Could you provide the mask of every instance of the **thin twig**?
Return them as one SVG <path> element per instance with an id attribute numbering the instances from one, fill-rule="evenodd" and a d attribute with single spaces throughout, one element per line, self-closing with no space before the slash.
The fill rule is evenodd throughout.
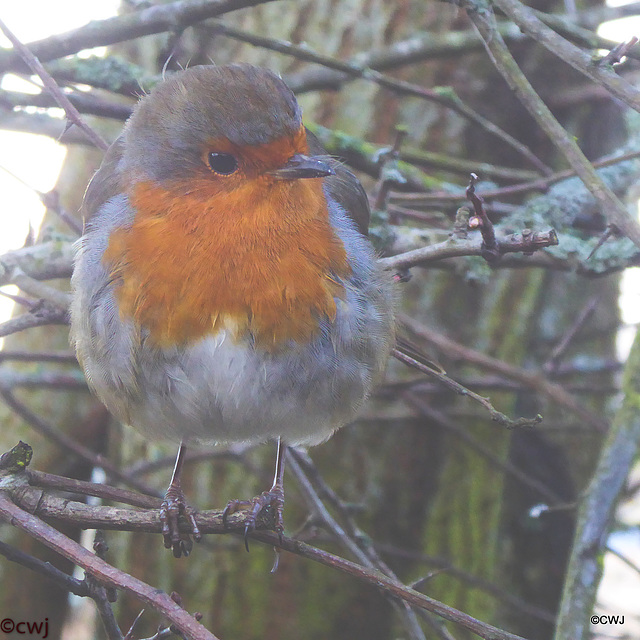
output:
<path id="1" fill-rule="evenodd" d="M 524 486 L 534 491 L 552 505 L 561 503 L 560 499 L 547 485 L 535 478 L 528 475 L 511 463 L 502 459 L 490 448 L 475 438 L 443 413 L 431 407 L 415 393 L 407 392 L 401 395 L 411 406 L 421 414 L 434 421 L 454 435 L 490 463 L 492 468 L 503 472 L 507 477 L 515 480 Z"/>
<path id="2" fill-rule="evenodd" d="M 50 579 L 57 585 L 66 591 L 78 596 L 83 597 L 88 595 L 88 589 L 86 583 L 70 576 L 55 567 L 48 562 L 44 562 L 4 542 L 0 541 L 0 554 L 12 562 L 19 564 L 44 576 Z"/>
<path id="3" fill-rule="evenodd" d="M 57 104 L 63 109 L 69 122 L 78 126 L 97 147 L 105 151 L 110 147 L 95 130 L 93 130 L 84 120 L 76 108 L 35 56 L 12 32 L 0 19 L 0 29 L 11 42 L 14 48 L 19 54 L 33 72 L 40 77 L 46 90 L 55 99 Z"/>
<path id="4" fill-rule="evenodd" d="M 149 509 L 159 509 L 162 501 L 159 496 L 152 496 L 133 491 L 102 484 L 74 479 L 34 470 L 27 470 L 28 479 L 31 486 L 41 487 L 90 496 Z"/>
<path id="5" fill-rule="evenodd" d="M 475 215 L 469 219 L 469 228 L 479 228 L 483 239 L 482 248 L 482 255 L 488 263 L 494 263 L 502 256 L 497 242 L 493 225 L 485 211 L 483 198 L 476 194 L 475 187 L 478 180 L 478 176 L 472 172 L 469 184 L 466 190 L 466 196 L 473 204 Z"/>
<path id="6" fill-rule="evenodd" d="M 384 544 L 374 543 L 377 550 L 384 555 L 411 561 L 413 566 L 417 563 L 422 563 L 436 567 L 447 575 L 459 580 L 463 583 L 486 593 L 520 613 L 551 623 L 555 623 L 555 615 L 549 611 L 540 608 L 513 594 L 498 587 L 493 583 L 454 566 L 446 559 L 427 555 L 413 551 L 396 547 L 390 544 Z"/>
<path id="7" fill-rule="evenodd" d="M 495 4 L 527 34 L 557 56 L 561 60 L 569 64 L 589 78 L 605 87 L 610 93 L 635 110 L 640 112 L 640 91 L 627 82 L 612 69 L 606 65 L 593 64 L 593 58 L 565 39 L 543 23 L 536 15 L 533 10 L 516 0 L 495 0 Z"/>
<path id="8" fill-rule="evenodd" d="M 484 198 L 499 198 L 534 191 L 547 191 L 553 184 L 575 176 L 576 172 L 572 168 L 541 178 L 521 183 L 483 191 Z M 420 193 L 392 193 L 390 199 L 395 202 L 407 202 L 415 205 L 434 202 L 443 203 L 464 201 L 466 197 L 465 191 L 461 189 L 459 193 L 442 192 Z M 603 158 L 592 163 L 595 168 L 605 168 L 623 162 L 640 158 L 640 151 L 636 150 L 611 157 Z"/>
<path id="9" fill-rule="evenodd" d="M 378 163 L 380 167 L 380 177 L 377 186 L 375 200 L 373 206 L 373 210 L 382 211 L 386 210 L 387 197 L 393 183 L 397 182 L 396 175 L 396 168 L 401 147 L 408 133 L 407 129 L 398 127 L 396 130 L 396 136 L 392 147 L 390 148 L 381 150 L 378 155 Z"/>
<path id="10" fill-rule="evenodd" d="M 620 63 L 624 57 L 630 55 L 630 51 L 638 42 L 638 37 L 634 36 L 627 41 L 619 43 L 618 45 L 614 47 L 602 58 L 596 63 L 599 65 L 615 65 Z"/>
<path id="11" fill-rule="evenodd" d="M 70 351 L 50 352 L 44 352 L 8 349 L 4 349 L 0 351 L 0 362 L 7 361 L 36 362 L 54 362 L 60 364 L 76 364 L 77 360 L 76 355 Z"/>
<path id="12" fill-rule="evenodd" d="M 61 207 L 59 195 L 55 190 L 45 193 L 38 190 L 24 181 L 5 167 L 0 164 L 0 169 L 31 191 L 36 194 L 42 203 L 46 208 L 50 209 L 78 235 L 82 234 L 82 226 L 66 211 Z M 0 101 L 4 99 L 6 92 L 0 92 Z M 33 94 L 24 94 L 34 98 Z"/>
<path id="13" fill-rule="evenodd" d="M 395 358 L 404 363 L 423 372 L 427 375 L 435 378 L 445 386 L 460 395 L 468 397 L 482 405 L 489 413 L 493 421 L 505 427 L 510 428 L 531 427 L 536 425 L 542 421 L 542 417 L 539 415 L 533 418 L 519 418 L 514 420 L 495 409 L 489 399 L 481 396 L 463 386 L 445 374 L 424 365 L 420 362 L 398 349 L 393 349 L 392 354 Z"/>
<path id="14" fill-rule="evenodd" d="M 551 375 L 556 371 L 559 362 L 564 355 L 576 336 L 584 326 L 595 310 L 601 296 L 595 295 L 590 298 L 577 315 L 571 325 L 554 348 L 542 368 L 546 372 Z"/>
<path id="15" fill-rule="evenodd" d="M 289 466 L 298 481 L 298 485 L 307 501 L 322 523 L 351 554 L 365 567 L 382 571 L 392 579 L 398 580 L 397 576 L 385 565 L 380 567 L 381 562 L 376 558 L 372 558 L 370 553 L 360 547 L 355 540 L 339 525 L 326 508 L 299 463 L 295 453 L 289 448 L 288 453 Z M 425 636 L 416 618 L 415 614 L 406 602 L 392 598 L 394 604 L 403 620 L 406 631 L 412 639 L 424 640 Z"/>
<path id="16" fill-rule="evenodd" d="M 607 546 L 607 552 L 610 553 L 624 563 L 627 567 L 631 569 L 640 577 L 640 565 L 639 565 L 631 559 L 619 551 L 615 549 L 610 546 Z"/>
<path id="17" fill-rule="evenodd" d="M 72 272 L 73 257 L 74 255 L 73 242 L 56 240 L 37 244 L 8 252 L 2 255 L 1 261 L 5 269 L 0 269 L 0 287 L 11 283 L 10 276 L 13 268 L 17 266 L 26 274 L 35 280 L 44 280 L 58 278 L 69 278 Z"/>
<path id="18" fill-rule="evenodd" d="M 21 388 L 61 390 L 65 391 L 74 390 L 87 390 L 87 383 L 82 373 L 78 370 L 72 372 L 64 373 L 57 368 L 51 371 L 41 370 L 30 372 L 23 372 L 14 367 L 0 367 L 0 387 L 11 390 L 17 388 Z"/>
<path id="19" fill-rule="evenodd" d="M 589 411 L 581 403 L 568 393 L 561 386 L 551 382 L 538 372 L 525 370 L 462 345 L 434 331 L 405 314 L 401 314 L 398 319 L 401 324 L 408 328 L 411 333 L 442 350 L 449 358 L 457 358 L 518 381 L 555 402 L 576 415 L 584 422 L 599 431 L 607 431 L 609 425 L 605 420 Z"/>
<path id="20" fill-rule="evenodd" d="M 10 319 L 0 324 L 0 337 L 7 336 L 32 328 L 50 325 L 67 325 L 68 321 L 67 312 L 46 303 L 43 303 L 34 308 L 29 312 Z"/>
<path id="21" fill-rule="evenodd" d="M 640 248 L 640 225 L 634 220 L 614 193 L 602 180 L 575 141 L 552 114 L 523 74 L 498 32 L 494 14 L 490 8 L 479 10 L 471 0 L 466 0 L 465 4 L 470 18 L 476 27 L 495 66 L 530 113 L 581 179 L 599 204 L 604 216 Z M 512 8 L 512 0 L 500 0 L 499 4 L 503 9 Z"/>

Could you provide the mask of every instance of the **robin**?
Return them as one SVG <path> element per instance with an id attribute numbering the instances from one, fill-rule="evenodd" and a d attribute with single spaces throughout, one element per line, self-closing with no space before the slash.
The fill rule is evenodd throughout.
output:
<path id="1" fill-rule="evenodd" d="M 356 177 L 326 153 L 315 137 L 303 127 L 300 108 L 292 91 L 273 72 L 247 64 L 199 66 L 172 75 L 138 103 L 120 138 L 113 143 L 87 189 L 83 206 L 85 229 L 79 247 L 73 276 L 72 339 L 90 387 L 115 417 L 154 439 L 171 439 L 180 445 L 173 476 L 160 511 L 165 546 L 177 556 L 187 555 L 191 544 L 177 529 L 180 514 L 188 518 L 196 541 L 200 536 L 193 512 L 180 489 L 180 472 L 187 447 L 213 443 L 278 441 L 275 481 L 271 489 L 249 501 L 231 500 L 224 514 L 249 509 L 245 537 L 266 505 L 274 509 L 277 532 L 282 533 L 284 445 L 317 445 L 354 418 L 384 367 L 393 342 L 393 282 L 378 265 L 367 235 L 369 208 L 366 194 Z"/>

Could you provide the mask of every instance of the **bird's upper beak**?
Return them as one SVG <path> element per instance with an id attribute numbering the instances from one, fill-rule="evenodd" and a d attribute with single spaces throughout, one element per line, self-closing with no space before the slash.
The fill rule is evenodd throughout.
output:
<path id="1" fill-rule="evenodd" d="M 317 178 L 335 175 L 335 171 L 331 168 L 327 162 L 301 154 L 295 154 L 282 166 L 277 169 L 268 172 L 268 175 L 278 180 L 294 180 L 302 178 Z"/>

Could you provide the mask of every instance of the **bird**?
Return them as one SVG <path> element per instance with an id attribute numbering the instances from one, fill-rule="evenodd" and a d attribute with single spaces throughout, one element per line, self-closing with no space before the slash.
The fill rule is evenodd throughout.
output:
<path id="1" fill-rule="evenodd" d="M 271 70 L 246 64 L 196 66 L 171 74 L 141 98 L 86 189 L 82 207 L 84 230 L 77 247 L 72 279 L 71 340 L 91 390 L 117 419 L 152 439 L 174 441 L 179 447 L 173 475 L 160 509 L 164 544 L 177 557 L 190 553 L 192 541 L 178 530 L 179 517 L 187 518 L 194 539 L 201 539 L 195 515 L 179 484 L 186 449 L 208 444 L 277 442 L 276 472 L 272 488 L 250 500 L 229 500 L 223 515 L 248 510 L 245 538 L 266 506 L 276 513 L 274 529 L 283 536 L 285 446 L 318 445 L 355 417 L 382 374 L 394 343 L 394 279 L 380 267 L 367 233 L 370 209 L 362 184 L 343 164 L 328 155 L 316 137 L 304 126 L 300 107 L 292 90 Z"/>

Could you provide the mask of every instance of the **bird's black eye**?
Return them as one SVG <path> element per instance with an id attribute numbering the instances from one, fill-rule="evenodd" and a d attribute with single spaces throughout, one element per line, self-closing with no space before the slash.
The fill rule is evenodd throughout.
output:
<path id="1" fill-rule="evenodd" d="M 221 175 L 229 175 L 235 172 L 238 167 L 238 163 L 236 159 L 233 155 L 226 153 L 210 152 L 208 155 L 208 164 L 212 171 Z"/>

